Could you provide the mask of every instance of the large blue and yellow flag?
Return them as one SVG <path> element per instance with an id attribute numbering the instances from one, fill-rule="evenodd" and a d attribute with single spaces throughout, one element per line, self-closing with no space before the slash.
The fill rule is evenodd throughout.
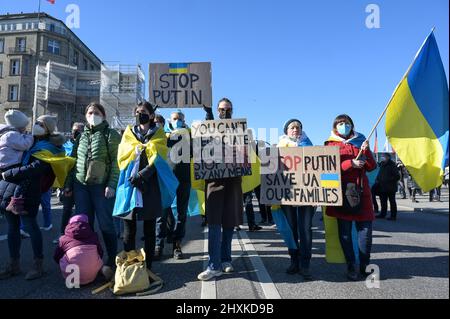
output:
<path id="1" fill-rule="evenodd" d="M 448 163 L 449 129 L 449 112 L 448 87 L 444 69 L 433 32 L 430 33 L 406 74 L 397 87 L 387 108 L 386 125 L 386 135 L 398 155 L 417 184 L 426 192 L 442 185 L 442 177 L 445 167 Z"/>

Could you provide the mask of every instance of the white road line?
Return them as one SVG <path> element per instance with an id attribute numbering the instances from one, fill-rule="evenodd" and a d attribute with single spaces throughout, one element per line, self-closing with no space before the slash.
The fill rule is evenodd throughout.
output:
<path id="1" fill-rule="evenodd" d="M 214 278 L 209 281 L 202 281 L 201 295 L 201 299 L 217 299 L 217 296 L 216 279 Z M 204 266 L 203 268 L 205 271 L 208 265 L 208 231 L 207 226 L 204 231 L 204 247 L 205 259 L 203 264 Z"/>
<path id="2" fill-rule="evenodd" d="M 1 236 L 0 237 L 0 242 L 3 241 L 7 240 L 8 236 L 7 235 L 3 235 Z"/>
<path id="3" fill-rule="evenodd" d="M 257 277 L 266 298 L 267 299 L 282 299 L 265 266 L 261 258 L 258 254 L 254 246 L 251 242 L 247 235 L 246 230 L 243 230 L 239 232 L 240 239 L 247 254 L 253 266 L 256 271 Z"/>

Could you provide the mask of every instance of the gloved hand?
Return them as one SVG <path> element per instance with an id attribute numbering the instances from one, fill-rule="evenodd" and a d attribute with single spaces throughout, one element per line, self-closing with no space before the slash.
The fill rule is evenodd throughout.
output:
<path id="1" fill-rule="evenodd" d="M 203 108 L 206 113 L 206 119 L 209 120 L 213 120 L 214 118 L 212 107 L 207 107 L 204 105 L 203 104 Z"/>
<path id="2" fill-rule="evenodd" d="M 143 193 L 146 191 L 145 182 L 141 174 L 137 174 L 129 178 L 130 184 L 138 189 Z"/>

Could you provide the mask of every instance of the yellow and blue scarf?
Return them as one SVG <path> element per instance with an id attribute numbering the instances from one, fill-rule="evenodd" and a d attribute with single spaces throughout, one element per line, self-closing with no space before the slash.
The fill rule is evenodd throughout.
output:
<path id="1" fill-rule="evenodd" d="M 75 164 L 76 159 L 71 157 L 66 156 L 64 149 L 60 147 L 58 147 L 46 140 L 41 140 L 36 143 L 31 149 L 24 153 L 22 161 L 22 165 L 26 165 L 29 164 L 30 158 L 33 157 L 46 163 L 50 164 L 51 167 L 55 176 L 53 187 L 58 188 L 64 187 L 65 181 L 69 173 Z"/>
<path id="2" fill-rule="evenodd" d="M 120 172 L 118 185 L 116 191 L 116 199 L 113 214 L 115 216 L 124 216 L 128 214 L 137 207 L 136 199 L 137 191 L 129 182 L 136 160 L 136 150 L 141 151 L 146 153 L 149 166 L 154 165 L 157 171 L 158 182 L 160 187 L 162 208 L 165 209 L 170 207 L 176 195 L 176 191 L 179 183 L 166 161 L 168 152 L 167 143 L 167 139 L 162 128 L 159 128 L 147 143 L 141 143 L 133 133 L 129 125 L 125 131 L 118 149 L 117 159 Z"/>

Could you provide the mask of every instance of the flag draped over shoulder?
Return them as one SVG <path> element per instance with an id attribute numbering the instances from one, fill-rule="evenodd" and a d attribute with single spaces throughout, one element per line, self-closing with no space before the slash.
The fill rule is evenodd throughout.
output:
<path id="1" fill-rule="evenodd" d="M 387 108 L 386 123 L 386 135 L 401 160 L 418 185 L 426 192 L 442 185 L 442 176 L 448 163 L 449 129 L 449 112 L 448 87 L 445 73 L 433 31 L 426 39 L 415 60 L 406 74 L 397 87 Z"/>
<path id="2" fill-rule="evenodd" d="M 31 156 L 36 158 L 50 165 L 55 176 L 53 187 L 58 188 L 64 187 L 65 181 L 69 173 L 75 164 L 76 159 L 71 157 L 66 156 L 65 149 L 56 146 L 48 141 L 43 140 L 36 143 L 30 150 L 25 153 L 22 162 L 23 165 L 27 165 Z"/>
<path id="3" fill-rule="evenodd" d="M 148 165 L 154 165 L 157 171 L 158 181 L 161 193 L 161 200 L 163 209 L 170 207 L 176 194 L 176 190 L 179 184 L 166 160 L 168 152 L 166 136 L 162 128 L 158 129 L 149 141 L 144 144 L 137 139 L 132 132 L 129 125 L 125 131 L 118 149 L 118 164 L 120 171 L 119 180 L 116 192 L 116 199 L 113 214 L 115 216 L 123 216 L 128 214 L 136 207 L 136 200 L 137 192 L 136 188 L 131 185 L 128 179 L 131 177 L 135 163 L 139 160 L 136 155 L 145 152 L 148 160 Z"/>

